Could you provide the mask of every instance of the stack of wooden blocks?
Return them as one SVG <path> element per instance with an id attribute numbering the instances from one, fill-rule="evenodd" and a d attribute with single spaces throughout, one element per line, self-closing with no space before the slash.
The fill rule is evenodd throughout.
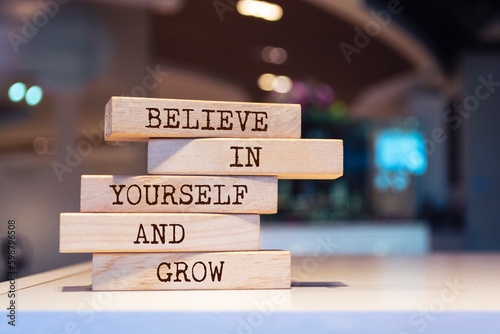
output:
<path id="1" fill-rule="evenodd" d="M 81 176 L 81 213 L 62 213 L 60 219 L 60 252 L 93 252 L 92 290 L 235 289 L 291 288 L 291 260 L 289 251 L 272 251 L 260 250 L 260 214 L 277 213 L 278 179 L 335 179 L 343 174 L 343 149 L 341 140 L 301 139 L 301 105 L 202 101 L 117 97 L 112 97 L 106 106 L 105 117 L 105 139 L 113 141 L 148 141 L 148 176 Z"/>

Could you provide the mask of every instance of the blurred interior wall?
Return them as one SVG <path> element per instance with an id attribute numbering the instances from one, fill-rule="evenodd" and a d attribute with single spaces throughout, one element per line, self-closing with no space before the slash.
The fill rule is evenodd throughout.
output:
<path id="1" fill-rule="evenodd" d="M 463 85 L 464 89 L 461 112 L 457 114 L 453 126 L 465 125 L 466 183 L 467 188 L 466 213 L 467 247 L 473 250 L 500 250 L 500 53 L 486 54 L 477 53 L 466 55 L 463 65 Z"/>
<path id="2" fill-rule="evenodd" d="M 420 205 L 430 205 L 435 210 L 442 210 L 447 206 L 449 197 L 449 189 L 448 142 L 449 138 L 446 124 L 443 119 L 443 113 L 446 107 L 446 98 L 440 93 L 430 90 L 422 90 L 412 96 L 411 107 L 412 112 L 422 124 L 422 128 L 424 135 L 427 158 L 427 170 L 421 177 L 419 193 L 420 199 Z"/>

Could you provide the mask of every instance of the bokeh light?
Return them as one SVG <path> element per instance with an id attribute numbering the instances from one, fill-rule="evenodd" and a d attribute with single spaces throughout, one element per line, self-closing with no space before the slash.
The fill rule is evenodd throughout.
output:
<path id="1" fill-rule="evenodd" d="M 35 85 L 28 89 L 28 90 L 25 97 L 27 104 L 31 106 L 37 105 L 42 99 L 43 95 L 43 91 L 40 87 Z"/>
<path id="2" fill-rule="evenodd" d="M 240 14 L 247 16 L 251 16 L 261 18 L 270 21 L 275 21 L 279 20 L 282 16 L 283 12 L 282 8 L 278 5 L 270 3 L 264 1 L 248 0 L 240 0 L 237 4 L 237 9 Z"/>
<path id="3" fill-rule="evenodd" d="M 23 83 L 19 82 L 18 82 L 16 83 L 15 83 L 9 88 L 8 95 L 11 101 L 16 102 L 17 102 L 21 101 L 24 97 L 26 93 L 26 87 Z"/>
<path id="4" fill-rule="evenodd" d="M 260 76 L 257 81 L 259 88 L 265 91 L 272 91 L 273 89 L 273 82 L 276 76 L 272 74 L 268 73 L 265 73 Z"/>

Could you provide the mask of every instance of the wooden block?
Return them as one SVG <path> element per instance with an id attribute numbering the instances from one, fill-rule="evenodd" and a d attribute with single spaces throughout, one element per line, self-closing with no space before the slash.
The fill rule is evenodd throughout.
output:
<path id="1" fill-rule="evenodd" d="M 343 172 L 343 144 L 341 140 L 297 139 L 227 139 L 212 138 L 208 139 L 166 139 L 150 140 L 148 147 L 148 173 L 153 174 L 243 175 L 274 175 L 282 179 L 332 179 L 340 177 Z"/>
<path id="2" fill-rule="evenodd" d="M 254 103 L 186 100 L 147 98 L 115 97 L 110 99 L 105 108 L 105 139 L 112 141 L 146 141 L 150 138 L 159 137 L 237 137 L 290 138 L 301 138 L 301 108 L 299 104 Z"/>
<path id="3" fill-rule="evenodd" d="M 84 175 L 81 179 L 81 212 L 187 212 L 202 213 L 206 212 L 223 213 L 277 213 L 277 178 L 266 176 L 233 177 L 181 176 L 115 176 L 111 175 L 89 176 Z"/>
<path id="4" fill-rule="evenodd" d="M 253 214 L 194 214 L 122 213 L 61 213 L 60 218 L 60 253 L 89 252 L 170 252 L 244 250 L 258 250 L 260 246 L 260 222 L 259 215 Z"/>
<path id="5" fill-rule="evenodd" d="M 255 251 L 251 252 L 172 253 L 94 253 L 93 258 L 93 267 L 92 290 L 158 290 L 215 289 L 267 289 L 290 288 L 291 282 L 291 261 L 290 252 L 284 251 Z"/>

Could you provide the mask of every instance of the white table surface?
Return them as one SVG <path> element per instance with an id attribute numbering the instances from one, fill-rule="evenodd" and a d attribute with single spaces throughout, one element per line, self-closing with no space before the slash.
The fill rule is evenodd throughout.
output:
<path id="1" fill-rule="evenodd" d="M 397 334 L 420 333 L 500 333 L 500 254 L 438 254 L 423 256 L 396 256 L 382 257 L 368 256 L 292 257 L 293 288 L 289 290 L 166 291 L 137 291 L 91 292 L 91 263 L 84 263 L 16 280 L 16 327 L 7 324 L 8 282 L 0 283 L 0 333 L 189 333 L 393 333 Z"/>

